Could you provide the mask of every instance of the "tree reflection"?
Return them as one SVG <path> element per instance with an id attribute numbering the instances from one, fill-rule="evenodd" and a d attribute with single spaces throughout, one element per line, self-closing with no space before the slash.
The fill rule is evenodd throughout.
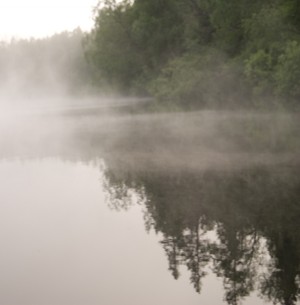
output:
<path id="1" fill-rule="evenodd" d="M 127 169 L 112 163 L 112 167 L 105 172 L 107 180 L 116 189 L 121 188 L 134 189 L 144 197 L 146 226 L 163 234 L 162 244 L 169 262 L 169 269 L 176 280 L 179 276 L 180 265 L 185 265 L 190 273 L 190 280 L 196 291 L 201 292 L 201 283 L 206 273 L 209 266 L 217 276 L 223 279 L 225 298 L 228 304 L 237 304 L 254 290 L 259 290 L 262 297 L 275 303 L 294 305 L 300 292 L 300 230 L 299 226 L 300 206 L 300 186 L 299 167 L 269 167 L 260 166 L 229 171 L 208 170 L 204 171 L 165 171 L 161 169 L 139 170 Z M 114 208 L 125 208 L 130 203 L 125 200 Z"/>
<path id="2" fill-rule="evenodd" d="M 274 241 L 270 241 L 270 247 L 274 252 L 274 260 L 269 269 L 269 273 L 262 283 L 261 287 L 263 295 L 266 295 L 268 299 L 286 305 L 291 305 L 296 303 L 300 291 L 299 287 L 299 264 L 300 260 L 299 249 L 299 240 L 292 240 L 291 234 L 286 234 L 286 232 L 282 232 L 274 237 Z"/>
<path id="3" fill-rule="evenodd" d="M 160 114 L 122 115 L 110 116 L 104 112 L 95 120 L 92 114 L 81 117 L 64 114 L 64 119 L 62 123 L 53 116 L 45 116 L 35 122 L 28 122 L 21 128 L 16 128 L 13 142 L 6 136 L 1 139 L 1 157 L 58 157 L 64 160 L 89 162 L 104 157 L 107 166 L 104 170 L 104 184 L 111 209 L 127 209 L 135 202 L 143 203 L 146 230 L 154 229 L 163 236 L 161 243 L 166 253 L 172 275 L 178 279 L 181 265 L 185 265 L 190 273 L 190 280 L 196 291 L 200 293 L 202 281 L 209 267 L 223 280 L 226 301 L 230 304 L 237 304 L 254 290 L 259 291 L 262 297 L 274 302 L 291 305 L 296 303 L 300 285 L 300 230 L 299 226 L 300 206 L 300 167 L 284 165 L 271 166 L 255 164 L 267 164 L 295 162 L 299 159 L 299 116 L 239 113 L 228 114 L 224 113 Z M 56 127 L 49 132 L 49 126 Z"/>

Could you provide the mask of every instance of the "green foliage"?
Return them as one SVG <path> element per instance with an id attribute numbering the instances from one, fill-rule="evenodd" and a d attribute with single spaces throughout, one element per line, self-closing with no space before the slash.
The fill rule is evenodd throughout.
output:
<path id="1" fill-rule="evenodd" d="M 150 68 L 154 68 L 161 65 L 169 58 L 170 54 L 180 54 L 182 34 L 182 18 L 177 6 L 178 1 L 168 0 L 163 1 L 159 0 L 148 1 L 146 0 L 136 0 L 132 9 L 134 12 L 134 18 L 131 29 L 134 38 L 136 43 L 140 48 L 144 56 L 144 59 Z"/>
<path id="2" fill-rule="evenodd" d="M 245 61 L 245 73 L 247 77 L 252 83 L 254 90 L 256 94 L 268 93 L 272 87 L 274 71 L 274 67 L 272 55 L 261 49 L 254 53 L 250 56 L 248 60 Z"/>
<path id="3" fill-rule="evenodd" d="M 183 104 L 185 108 L 191 108 L 207 107 L 212 108 L 219 107 L 223 108 L 236 106 L 236 102 L 244 97 L 248 94 L 243 81 L 241 77 L 242 71 L 240 71 L 236 63 L 227 61 L 223 54 L 212 49 L 203 50 L 201 56 L 195 55 L 188 55 L 177 58 L 169 62 L 167 66 L 162 71 L 159 77 L 153 81 L 150 88 L 150 92 L 152 93 L 162 101 L 171 101 L 178 104 Z"/>
<path id="4" fill-rule="evenodd" d="M 292 41 L 287 44 L 283 54 L 279 58 L 279 60 L 275 76 L 277 85 L 277 90 L 280 94 L 288 97 L 294 99 L 300 99 L 300 43 L 296 41 Z"/>
<path id="5" fill-rule="evenodd" d="M 290 25 L 286 21 L 284 17 L 284 13 L 280 6 L 268 5 L 270 6 L 262 6 L 262 8 L 247 18 L 243 22 L 243 27 L 246 35 L 247 47 L 246 52 L 255 52 L 261 49 L 267 51 L 282 48 L 282 43 L 284 43 L 288 37 L 293 35 Z"/>
<path id="6" fill-rule="evenodd" d="M 299 40 L 299 36 L 292 22 L 289 22 L 290 4 L 278 1 L 276 5 L 269 5 L 262 7 L 260 11 L 256 12 L 249 18 L 244 21 L 244 26 L 247 36 L 247 47 L 244 52 L 246 58 L 244 67 L 245 75 L 251 86 L 254 94 L 257 98 L 262 97 L 266 99 L 267 97 L 286 99 L 293 99 L 297 98 L 297 73 L 295 72 L 297 59 L 297 45 Z M 291 39 L 294 45 L 292 48 Z"/>
<path id="7" fill-rule="evenodd" d="M 171 53 L 177 54 L 179 51 L 180 40 L 182 35 L 181 30 L 181 20 L 177 10 L 175 8 L 172 1 L 146 1 L 140 0 L 131 5 L 127 1 L 119 3 L 106 2 L 104 6 L 96 12 L 95 27 L 87 39 L 86 48 L 86 54 L 91 64 L 96 67 L 97 76 L 100 83 L 104 80 L 108 80 L 110 84 L 123 92 L 140 91 L 145 91 L 142 84 L 144 79 L 151 78 L 169 57 Z"/>
<path id="8" fill-rule="evenodd" d="M 214 7 L 211 16 L 212 22 L 216 30 L 215 33 L 215 42 L 218 48 L 230 53 L 230 54 L 234 54 L 238 53 L 241 47 L 241 43 L 243 39 L 243 33 L 241 25 L 241 12 L 240 7 L 242 2 L 238 0 L 231 0 L 229 1 L 214 1 Z"/>
<path id="9" fill-rule="evenodd" d="M 203 76 L 203 72 L 198 68 L 201 64 L 198 57 L 188 56 L 184 57 L 179 57 L 169 62 L 167 66 L 162 70 L 160 76 L 153 81 L 150 85 L 150 91 L 162 101 L 170 100 L 178 103 L 178 102 L 182 100 L 189 101 L 199 98 L 199 92 L 201 95 L 201 90 L 199 90 Z"/>
<path id="10" fill-rule="evenodd" d="M 130 87 L 136 75 L 141 72 L 137 52 L 136 52 L 129 32 L 130 16 L 130 10 L 126 9 L 129 5 L 126 3 L 115 7 L 108 6 L 100 10 L 95 22 L 96 27 L 86 39 L 85 46 L 88 60 L 95 66 L 100 68 L 100 70 L 96 69 L 97 79 L 101 82 L 103 78 L 105 79 L 109 79 L 113 86 L 118 86 L 120 90 L 124 90 Z"/>
<path id="11" fill-rule="evenodd" d="M 247 99 L 246 105 L 257 98 L 267 105 L 271 99 L 280 99 L 283 104 L 286 98 L 294 101 L 299 97 L 298 68 L 298 45 L 300 41 L 300 23 L 299 18 L 300 6 L 297 0 L 268 0 L 263 2 L 256 0 L 251 2 L 244 0 L 200 0 L 140 0 L 119 2 L 111 0 L 101 2 L 96 10 L 95 26 L 86 41 L 86 54 L 94 72 L 96 83 L 100 86 L 106 83 L 124 93 L 150 94 L 162 101 L 167 100 L 172 104 L 207 106 L 223 105 L 228 106 L 239 104 L 242 100 Z M 295 45 L 291 47 L 291 40 Z"/>

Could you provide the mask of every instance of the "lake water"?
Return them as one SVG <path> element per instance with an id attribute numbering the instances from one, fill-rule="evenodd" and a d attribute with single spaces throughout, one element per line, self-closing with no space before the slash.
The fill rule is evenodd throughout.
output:
<path id="1" fill-rule="evenodd" d="M 299 118 L 296 114 L 225 112 L 204 111 L 193 113 L 137 113 L 96 108 L 69 108 L 2 115 L 0 125 L 0 239 L 1 243 L 0 262 L 0 305 L 31 305 L 202 304 L 299 304 L 300 282 L 300 205 Z"/>

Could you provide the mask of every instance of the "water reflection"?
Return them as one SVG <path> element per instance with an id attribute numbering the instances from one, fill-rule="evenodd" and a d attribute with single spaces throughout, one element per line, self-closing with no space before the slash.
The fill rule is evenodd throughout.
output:
<path id="1" fill-rule="evenodd" d="M 223 281 L 224 298 L 229 305 L 247 301 L 247 297 L 257 292 L 264 301 L 290 305 L 296 304 L 300 291 L 300 203 L 299 128 L 299 122 L 294 115 L 260 115 L 217 113 L 206 112 L 193 114 L 125 115 L 116 115 L 99 114 L 93 117 L 76 115 L 30 117 L 30 122 L 8 122 L 0 131 L 0 154 L 1 158 L 41 159 L 55 157 L 78 164 L 78 160 L 92 164 L 104 173 L 103 184 L 109 207 L 114 210 L 128 210 L 136 204 L 144 208 L 144 222 L 147 231 L 153 230 L 162 236 L 160 243 L 167 257 L 169 270 L 175 279 L 179 278 L 184 265 L 188 270 L 191 284 L 196 292 L 204 294 L 203 283 L 212 272 Z M 104 160 L 104 165 L 99 166 L 99 159 Z M 114 228 L 118 232 L 118 223 Z M 107 240 L 111 238 L 108 233 Z"/>
<path id="2" fill-rule="evenodd" d="M 147 170 L 143 171 L 126 171 L 122 165 L 108 164 L 105 176 L 113 187 L 118 199 L 113 206 L 117 208 L 126 208 L 129 189 L 138 190 L 145 206 L 145 222 L 147 229 L 153 228 L 164 236 L 161 242 L 169 262 L 169 270 L 176 279 L 180 276 L 179 267 L 184 264 L 190 272 L 190 280 L 196 291 L 201 293 L 201 284 L 209 265 L 218 277 L 222 277 L 227 304 L 236 304 L 255 290 L 259 290 L 261 297 L 269 301 L 282 304 L 295 304 L 300 291 L 300 226 L 299 222 L 300 212 L 300 184 L 299 167 L 280 166 L 252 167 L 239 170 L 175 171 L 171 172 Z M 126 198 L 120 202 L 120 197 Z"/>

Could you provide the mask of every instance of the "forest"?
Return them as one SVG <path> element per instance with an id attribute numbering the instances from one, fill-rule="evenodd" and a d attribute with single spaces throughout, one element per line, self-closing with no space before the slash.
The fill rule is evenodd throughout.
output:
<path id="1" fill-rule="evenodd" d="M 85 48 L 86 56 L 93 69 L 93 75 L 99 86 L 108 85 L 125 94 L 149 95 L 170 107 L 178 105 L 188 107 L 228 108 L 237 106 L 244 107 L 253 106 L 261 108 L 277 106 L 282 107 L 297 108 L 300 95 L 300 3 L 296 0 L 268 0 L 264 1 L 230 0 L 144 0 L 126 1 L 106 0 L 100 2 L 95 11 L 95 23 L 94 28 L 85 40 Z"/>
<path id="2" fill-rule="evenodd" d="M 0 179 L 2 187 L 0 192 L 3 250 L 1 258 L 3 274 L 0 278 L 7 288 L 0 297 L 0 304 L 21 304 L 14 298 L 20 298 L 22 304 L 81 304 L 229 304 L 274 304 L 297 305 L 300 299 L 300 136 L 300 0 L 99 0 L 94 9 L 94 25 L 88 33 L 79 28 L 42 38 L 16 39 L 0 42 Z M 144 230 L 153 235 L 145 237 Z M 214 302 L 216 296 L 224 301 Z M 176 299 L 179 294 L 185 302 Z"/>
<path id="3" fill-rule="evenodd" d="M 3 41 L 0 46 L 0 65 L 1 93 L 17 95 L 21 92 L 23 96 L 55 94 L 85 95 L 90 94 L 118 94 L 124 96 L 152 97 L 156 106 L 168 109 L 192 109 L 209 108 L 218 109 L 247 108 L 266 109 L 275 108 L 298 109 L 300 93 L 300 3 L 296 0 L 268 0 L 264 1 L 228 0 L 121 0 L 100 0 L 94 10 L 94 26 L 90 32 L 84 33 L 79 29 L 54 35 L 43 39 L 13 40 L 8 43 Z"/>

